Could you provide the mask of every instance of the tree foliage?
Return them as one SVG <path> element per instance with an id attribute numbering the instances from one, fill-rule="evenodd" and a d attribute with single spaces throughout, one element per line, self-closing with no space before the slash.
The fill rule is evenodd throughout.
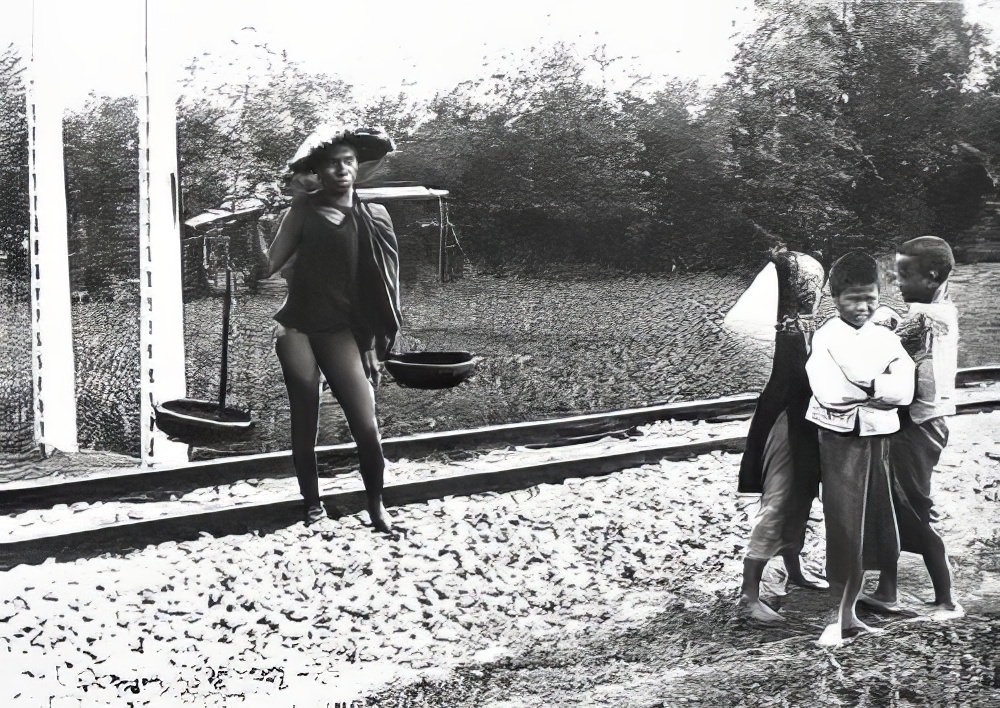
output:
<path id="1" fill-rule="evenodd" d="M 109 294 L 111 286 L 136 277 L 138 269 L 138 167 L 138 120 L 136 99 L 129 97 L 110 98 L 92 95 L 83 107 L 65 115 L 63 131 L 71 262 L 71 275 L 80 287 L 92 295 Z"/>
<path id="2" fill-rule="evenodd" d="M 273 50 L 264 44 L 244 42 L 226 56 L 204 55 L 191 62 L 181 83 L 181 97 L 178 103 L 179 158 L 181 162 L 185 213 L 191 215 L 216 206 L 225 198 L 253 196 L 267 200 L 275 198 L 279 190 L 278 175 L 301 141 L 320 121 L 333 119 L 336 111 L 352 104 L 350 86 L 336 78 L 307 72 L 284 53 Z M 232 77 L 234 66 L 247 67 L 242 80 L 236 83 L 220 79 L 220 75 Z"/>
<path id="3" fill-rule="evenodd" d="M 287 57 L 287 53 L 253 41 L 251 35 L 224 55 L 204 54 L 191 62 L 180 85 L 181 95 L 178 104 L 179 159 L 181 163 L 185 213 L 189 216 L 219 205 L 225 199 L 254 197 L 272 204 L 280 200 L 282 171 L 303 139 L 321 122 L 383 125 L 395 135 L 410 129 L 415 119 L 408 109 L 410 101 L 405 94 L 379 97 L 366 105 L 355 98 L 352 86 L 337 77 L 308 71 Z M 233 67 L 247 67 L 237 84 L 219 77 L 233 75 Z"/>
<path id="4" fill-rule="evenodd" d="M 5 257 L 6 273 L 16 281 L 25 279 L 27 271 L 27 251 L 24 245 L 29 226 L 28 209 L 28 142 L 23 63 L 12 44 L 0 52 L 0 251 Z"/>
<path id="5" fill-rule="evenodd" d="M 627 62 L 598 50 L 584 57 L 571 45 L 539 47 L 423 103 L 402 92 L 364 101 L 339 77 L 310 71 L 247 34 L 225 54 L 205 54 L 190 62 L 178 103 L 178 143 L 185 217 L 242 197 L 256 197 L 274 211 L 283 204 L 281 173 L 300 142 L 318 123 L 331 121 L 385 126 L 399 143 L 382 177 L 449 188 L 455 205 L 451 213 L 467 251 L 482 265 L 531 270 L 575 261 L 658 271 L 756 262 L 765 248 L 778 242 L 832 256 L 854 245 L 880 249 L 911 235 L 933 232 L 954 240 L 979 217 L 983 195 L 995 191 L 1000 157 L 1000 55 L 983 29 L 967 23 L 958 3 L 887 3 L 874 0 L 757 0 L 758 22 L 738 47 L 730 74 L 713 90 L 677 80 L 630 76 Z M 66 121 L 67 178 L 74 245 L 117 278 L 108 233 L 122 234 L 135 209 L 134 101 L 95 97 Z M 20 62 L 10 48 L 0 56 L 0 128 L 4 133 L 1 168 L 4 224 L 26 223 L 26 136 Z"/>
<path id="6" fill-rule="evenodd" d="M 459 206 L 455 213 L 469 245 L 485 263 L 516 263 L 521 267 L 578 261 L 602 262 L 628 266 L 655 261 L 661 255 L 667 264 L 676 250 L 665 246 L 670 213 L 663 200 L 663 179 L 680 150 L 654 154 L 647 143 L 653 130 L 644 118 L 655 119 L 660 127 L 677 133 L 667 140 L 689 143 L 699 140 L 685 116 L 685 92 L 662 92 L 656 102 L 628 93 L 615 93 L 587 76 L 603 75 L 602 55 L 581 59 L 565 44 L 544 50 L 533 50 L 524 63 L 437 97 L 430 107 L 431 116 L 404 142 L 401 156 L 392 163 L 393 175 L 450 187 Z"/>
<path id="7" fill-rule="evenodd" d="M 789 0 L 761 0 L 757 3 L 761 16 L 757 29 L 740 45 L 733 74 L 723 89 L 722 109 L 731 117 L 730 138 L 735 158 L 735 184 L 748 219 L 802 247 L 826 250 L 829 255 L 857 245 L 877 248 L 901 239 L 931 231 L 953 238 L 963 222 L 947 200 L 935 199 L 943 184 L 965 168 L 962 129 L 976 34 L 964 22 L 961 5 L 949 3 L 816 2 L 800 3 Z M 987 185 L 982 183 L 963 208 L 967 218 Z"/>

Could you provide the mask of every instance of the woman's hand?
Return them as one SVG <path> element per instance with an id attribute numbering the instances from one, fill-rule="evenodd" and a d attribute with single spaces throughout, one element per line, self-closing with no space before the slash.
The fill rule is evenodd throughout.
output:
<path id="1" fill-rule="evenodd" d="M 381 378 L 381 373 L 379 363 L 376 354 L 374 350 L 366 350 L 362 356 L 362 360 L 366 376 L 371 382 L 373 387 L 377 389 L 379 386 Z"/>
<path id="2" fill-rule="evenodd" d="M 264 277 L 270 277 L 288 264 L 289 260 L 297 250 L 299 244 L 306 206 L 302 200 L 293 200 L 293 204 L 281 214 L 277 234 L 268 247 L 261 233 L 259 239 L 266 254 L 267 263 Z"/>

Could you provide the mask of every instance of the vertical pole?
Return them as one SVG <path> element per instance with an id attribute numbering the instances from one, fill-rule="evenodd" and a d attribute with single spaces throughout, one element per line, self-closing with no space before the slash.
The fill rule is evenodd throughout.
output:
<path id="1" fill-rule="evenodd" d="M 29 142 L 30 257 L 32 376 L 34 400 L 34 439 L 45 455 L 54 449 L 69 452 L 78 451 L 75 378 L 69 270 L 67 215 L 64 172 L 62 123 L 63 107 L 59 82 L 59 50 L 50 23 L 58 21 L 59 13 L 52 0 L 33 0 L 31 57 L 26 94 Z"/>
<path id="2" fill-rule="evenodd" d="M 445 236 L 445 226 L 444 221 L 447 217 L 444 208 L 444 199 L 438 196 L 438 223 L 441 227 L 438 232 L 438 281 L 445 282 L 444 273 L 444 262 Z"/>
<path id="3" fill-rule="evenodd" d="M 230 334 L 230 323 L 232 300 L 232 272 L 229 261 L 228 249 L 227 247 L 226 262 L 225 298 L 223 306 L 222 326 L 222 348 L 220 370 L 220 383 L 218 397 L 218 405 L 221 412 L 226 406 L 228 375 L 228 360 L 229 354 L 228 350 Z"/>
<path id="4" fill-rule="evenodd" d="M 168 400 L 184 397 L 186 392 L 180 230 L 179 184 L 177 177 L 177 159 L 175 89 L 167 42 L 172 35 L 167 26 L 166 3 L 145 1 L 143 16 L 145 43 L 144 95 L 139 97 L 140 265 L 140 336 L 141 456 L 144 467 L 187 462 L 187 445 L 169 440 L 155 425 L 155 405 Z"/>

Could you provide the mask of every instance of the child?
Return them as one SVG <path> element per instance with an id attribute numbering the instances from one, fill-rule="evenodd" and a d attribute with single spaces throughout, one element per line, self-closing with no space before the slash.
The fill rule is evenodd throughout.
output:
<path id="1" fill-rule="evenodd" d="M 955 414 L 954 391 L 957 366 L 958 314 L 948 295 L 948 280 L 954 265 L 952 250 L 946 241 L 934 236 L 924 236 L 904 242 L 897 250 L 896 261 L 897 282 L 903 298 L 909 305 L 909 312 L 897 332 L 907 350 L 913 354 L 917 372 L 914 399 L 908 410 L 901 415 L 901 430 L 889 440 L 890 466 L 893 482 L 893 497 L 902 550 L 922 555 L 935 591 L 934 604 L 943 617 L 962 615 L 962 609 L 952 598 L 950 569 L 944 543 L 932 527 L 933 505 L 930 494 L 932 472 L 948 439 L 948 429 L 944 417 Z M 873 608 L 891 612 L 897 609 L 897 568 L 894 560 L 881 570 L 878 587 L 872 596 L 862 596 L 861 602 Z"/>
<path id="2" fill-rule="evenodd" d="M 900 428 L 896 407 L 911 402 L 914 388 L 914 365 L 894 332 L 872 320 L 879 305 L 879 274 L 876 260 L 856 250 L 842 257 L 830 269 L 830 291 L 839 315 L 816 330 L 806 370 L 813 394 L 805 416 L 819 427 L 819 446 L 827 543 L 827 577 L 833 590 L 841 593 L 838 622 L 827 627 L 820 639 L 821 644 L 836 644 L 869 628 L 856 617 L 855 606 L 862 588 L 864 569 L 889 567 L 889 560 L 898 556 L 899 544 L 894 520 L 887 465 L 887 436 Z"/>
<path id="3" fill-rule="evenodd" d="M 782 250 L 771 253 L 778 279 L 778 321 L 771 375 L 759 398 L 749 429 L 739 475 L 739 493 L 761 493 L 760 508 L 747 546 L 739 604 L 755 620 L 767 622 L 783 620 L 782 616 L 760 599 L 760 588 L 764 571 L 771 558 L 780 554 L 783 558 L 789 583 L 807 588 L 826 589 L 826 581 L 813 575 L 801 565 L 800 558 L 813 499 L 817 496 L 820 476 L 816 426 L 805 419 L 805 411 L 811 395 L 806 377 L 805 364 L 815 314 L 819 308 L 825 277 L 824 269 L 818 260 L 804 253 Z"/>

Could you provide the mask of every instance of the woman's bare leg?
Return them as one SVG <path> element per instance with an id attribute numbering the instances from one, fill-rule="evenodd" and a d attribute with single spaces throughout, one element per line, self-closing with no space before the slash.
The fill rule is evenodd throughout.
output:
<path id="1" fill-rule="evenodd" d="M 360 352 L 353 334 L 347 329 L 333 334 L 312 335 L 310 339 L 313 352 L 333 393 L 343 410 L 358 450 L 360 469 L 368 497 L 368 508 L 374 528 L 384 531 L 389 531 L 386 513 L 382 501 L 382 494 L 385 465 L 376 413 L 374 391 L 365 373 Z"/>
<path id="2" fill-rule="evenodd" d="M 300 490 L 307 507 L 320 505 L 318 477 L 315 449 L 318 425 L 319 389 L 319 371 L 308 336 L 296 330 L 288 328 L 282 330 L 276 341 L 275 348 L 282 370 L 289 400 L 293 461 Z"/>

